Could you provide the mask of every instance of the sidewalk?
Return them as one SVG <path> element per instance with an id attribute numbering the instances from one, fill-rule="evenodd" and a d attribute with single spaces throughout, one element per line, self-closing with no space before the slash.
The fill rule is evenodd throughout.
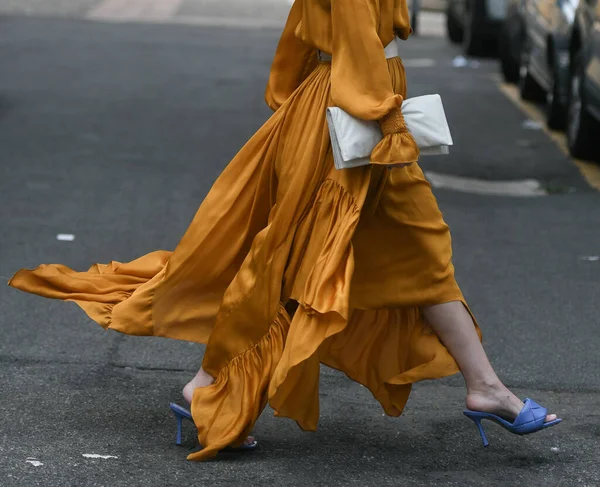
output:
<path id="1" fill-rule="evenodd" d="M 104 0 L 88 12 L 87 17 L 93 20 L 115 22 L 137 22 L 178 23 L 194 25 L 246 28 L 271 28 L 280 30 L 284 24 L 289 11 L 289 2 L 285 0 L 126 0 Z M 418 22 L 418 35 L 441 37 L 445 35 L 445 15 L 439 11 L 426 11 L 426 7 L 440 7 L 444 0 L 426 0 L 421 6 Z"/>
<path id="2" fill-rule="evenodd" d="M 143 17 L 149 20 L 153 19 L 158 20 L 174 17 L 217 18 L 226 16 L 232 18 L 259 19 L 275 21 L 284 20 L 289 10 L 292 0 L 44 0 L 0 0 L 0 14 L 30 15 L 73 16 L 77 17 L 86 16 L 111 18 L 115 16 L 120 12 L 121 17 Z M 446 0 L 421 0 L 421 10 L 441 12 L 445 9 Z M 412 0 L 408 0 L 410 9 Z"/>
<path id="3" fill-rule="evenodd" d="M 259 29 L 264 28 L 281 30 L 288 15 L 291 0 L 47 0 L 43 2 L 39 0 L 0 0 L 0 14 L 36 16 L 81 17 L 97 21 L 123 23 L 135 22 L 152 23 L 170 23 L 231 28 Z M 443 11 L 446 0 L 421 0 L 421 9 L 418 22 L 418 35 L 440 37 L 445 35 L 445 17 Z"/>

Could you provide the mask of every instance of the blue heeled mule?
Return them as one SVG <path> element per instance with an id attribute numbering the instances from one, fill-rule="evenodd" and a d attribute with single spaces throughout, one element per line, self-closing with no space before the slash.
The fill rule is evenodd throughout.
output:
<path id="1" fill-rule="evenodd" d="M 181 446 L 182 440 L 182 423 L 184 419 L 189 420 L 193 422 L 191 414 L 189 410 L 179 405 L 174 403 L 170 403 L 169 406 L 176 418 L 177 422 L 177 427 L 176 444 Z M 227 448 L 222 451 L 232 451 L 251 450 L 255 449 L 258 445 L 257 439 L 251 443 L 245 444 L 238 448 Z"/>
<path id="2" fill-rule="evenodd" d="M 484 447 L 488 446 L 489 442 L 484 431 L 481 421 L 484 419 L 490 420 L 498 424 L 513 434 L 522 435 L 530 434 L 555 425 L 562 421 L 560 418 L 548 422 L 544 422 L 547 415 L 547 409 L 541 406 L 531 399 L 526 398 L 522 409 L 518 415 L 512 423 L 494 414 L 469 410 L 465 410 L 464 414 L 476 424 L 480 433 Z"/>

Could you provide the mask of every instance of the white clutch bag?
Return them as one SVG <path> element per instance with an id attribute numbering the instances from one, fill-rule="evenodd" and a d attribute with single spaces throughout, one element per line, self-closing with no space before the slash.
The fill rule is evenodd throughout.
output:
<path id="1" fill-rule="evenodd" d="M 329 128 L 336 170 L 361 166 L 370 164 L 370 155 L 377 144 L 382 140 L 383 136 L 377 121 L 366 121 L 352 116 L 338 107 L 328 107 L 326 115 Z M 402 111 L 408 130 L 415 140 L 422 156 L 449 154 L 449 146 L 453 145 L 452 139 L 440 96 L 434 94 L 416 97 L 405 100 L 402 105 Z"/>

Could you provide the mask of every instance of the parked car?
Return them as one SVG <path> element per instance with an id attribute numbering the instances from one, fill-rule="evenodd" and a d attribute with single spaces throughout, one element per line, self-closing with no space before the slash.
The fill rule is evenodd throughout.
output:
<path id="1" fill-rule="evenodd" d="M 496 49 L 499 32 L 506 16 L 507 0 L 448 0 L 446 16 L 447 31 L 449 39 L 455 43 L 462 43 L 466 54 L 471 55 L 486 55 L 491 53 Z"/>
<path id="2" fill-rule="evenodd" d="M 567 118 L 567 138 L 570 152 L 575 157 L 586 159 L 598 158 L 598 141 L 600 135 L 600 4 L 595 0 L 581 0 L 576 11 L 574 23 L 568 48 L 569 58 L 569 80 Z"/>
<path id="3" fill-rule="evenodd" d="M 499 49 L 502 71 L 507 81 L 518 82 L 521 97 L 526 100 L 545 102 L 548 127 L 561 130 L 565 126 L 569 84 L 569 44 L 574 25 L 575 13 L 579 0 L 510 0 L 507 10 L 507 19 L 501 31 Z"/>

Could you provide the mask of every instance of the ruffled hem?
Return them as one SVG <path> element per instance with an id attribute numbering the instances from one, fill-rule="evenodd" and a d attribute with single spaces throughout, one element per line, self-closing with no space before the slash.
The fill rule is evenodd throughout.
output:
<path id="1" fill-rule="evenodd" d="M 152 297 L 155 283 L 161 280 L 172 252 L 168 251 L 156 251 L 127 263 L 113 261 L 108 264 L 95 264 L 86 272 L 78 272 L 60 264 L 42 265 L 33 270 L 23 269 L 17 272 L 7 284 L 11 287 L 50 298 L 74 302 L 93 320 L 105 328 L 132 335 L 144 336 L 161 335 L 154 329 L 152 317 Z"/>
<path id="2" fill-rule="evenodd" d="M 327 339 L 343 330 L 348 321 L 350 288 L 354 267 L 352 240 L 360 217 L 360 210 L 353 196 L 336 180 L 327 180 L 321 187 L 316 199 L 316 203 L 302 224 L 297 235 L 300 239 L 306 234 L 305 250 L 299 257 L 302 264 L 295 276 L 291 297 L 300 304 L 292 320 L 282 356 L 269 387 L 269 403 L 278 416 L 292 418 L 304 430 L 313 431 L 317 429 L 319 414 L 319 403 L 318 390 L 320 366 L 318 348 Z M 302 229 L 311 229 L 307 233 Z"/>
<path id="3" fill-rule="evenodd" d="M 327 180 L 320 187 L 312 207 L 295 232 L 293 253 L 299 257 L 295 263 L 289 262 L 287 279 L 293 282 L 291 299 L 297 300 L 300 305 L 291 322 L 282 304 L 266 334 L 249 349 L 231 359 L 218 371 L 215 383 L 208 387 L 195 390 L 191 411 L 198 429 L 198 439 L 203 449 L 190 455 L 189 460 L 201 461 L 213 457 L 223 448 L 242 445 L 268 400 L 276 415 L 293 418 L 303 430 L 314 430 L 317 426 L 319 413 L 318 396 L 319 369 L 320 365 L 316 350 L 324 340 L 343 329 L 348 318 L 349 286 L 353 270 L 353 261 L 351 240 L 361 214 L 353 198 L 340 183 L 334 180 Z M 204 364 L 209 371 L 212 364 Z"/>
<path id="4" fill-rule="evenodd" d="M 313 206 L 299 226 L 294 238 L 294 245 L 285 275 L 285 281 L 293 283 L 288 295 L 300 303 L 309 314 L 313 310 L 324 314 L 331 311 L 335 311 L 345 318 L 348 314 L 348 299 L 349 285 L 354 270 L 352 254 L 352 239 L 360 218 L 360 209 L 354 198 L 339 181 L 328 179 L 320 187 Z"/>
<path id="5" fill-rule="evenodd" d="M 430 327 L 426 324 L 418 307 L 372 310 L 355 310 L 343 331 L 323 343 L 318 350 L 321 362 L 328 366 L 342 371 L 350 378 L 367 387 L 389 416 L 399 416 L 403 412 L 414 382 L 443 378 L 459 372 L 459 368 L 454 359 Z M 476 330 L 481 340 L 481 333 L 476 321 L 461 295 L 450 296 L 443 302 L 460 301 L 471 315 Z"/>
<path id="6" fill-rule="evenodd" d="M 198 388 L 194 391 L 191 410 L 197 429 L 199 442 L 203 449 L 189 455 L 187 460 L 202 461 L 216 456 L 219 451 L 229 446 L 237 447 L 242 446 L 260 414 L 266 405 L 268 385 L 281 356 L 290 324 L 290 319 L 284 307 L 281 306 L 268 331 L 254 346 L 230 360 L 217 376 L 214 384 L 208 387 Z"/>
<path id="7" fill-rule="evenodd" d="M 277 416 L 293 419 L 305 431 L 317 430 L 319 418 L 319 384 L 321 363 L 340 370 L 369 389 L 388 415 L 399 416 L 407 401 L 413 382 L 447 376 L 459 372 L 455 361 L 424 321 L 418 307 L 384 310 L 350 310 L 349 295 L 354 266 L 352 239 L 360 214 L 354 199 L 338 181 L 328 180 L 321 187 L 312 208 L 295 233 L 295 251 L 300 251 L 299 266 L 291 260 L 289 279 L 295 279 L 290 298 L 298 301 L 299 306 L 291 320 L 281 304 L 266 334 L 247 350 L 231 359 L 218 371 L 215 384 L 195 391 L 192 407 L 192 413 L 198 429 L 198 440 L 205 448 L 188 456 L 189 460 L 201 461 L 213 457 L 221 450 L 229 446 L 240 446 L 245 440 L 268 401 Z M 448 293 L 448 300 L 464 301 L 461 294 Z"/>
<path id="8" fill-rule="evenodd" d="M 386 135 L 376 146 L 372 151 L 370 159 L 371 164 L 382 165 L 408 164 L 417 162 L 419 159 L 419 149 L 412 135 L 407 131 L 403 132 L 399 132 Z"/>

